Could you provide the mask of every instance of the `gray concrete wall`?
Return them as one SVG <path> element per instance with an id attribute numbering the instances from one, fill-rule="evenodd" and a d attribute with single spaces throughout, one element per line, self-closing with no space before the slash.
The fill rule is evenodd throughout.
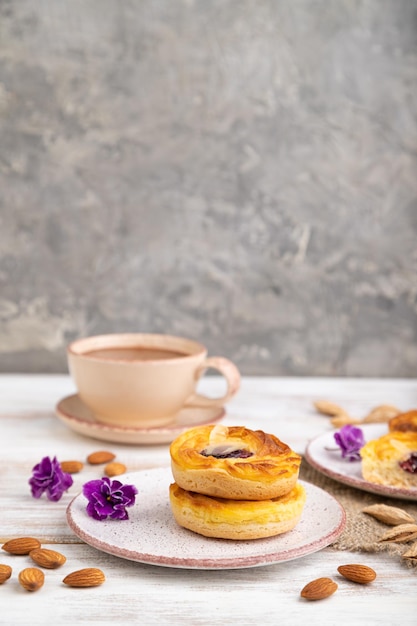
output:
<path id="1" fill-rule="evenodd" d="M 168 332 L 200 339 L 208 345 L 211 354 L 222 354 L 234 360 L 245 374 L 415 377 L 417 370 L 417 6 L 416 0 L 4 0 L 0 1 L 0 372 L 66 372 L 65 345 L 74 337 L 113 331 Z"/>

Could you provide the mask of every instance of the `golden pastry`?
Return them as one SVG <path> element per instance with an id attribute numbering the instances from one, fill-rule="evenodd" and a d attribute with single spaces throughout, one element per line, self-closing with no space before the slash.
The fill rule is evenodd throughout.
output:
<path id="1" fill-rule="evenodd" d="M 301 457 L 275 436 L 259 430 L 253 431 L 241 426 L 228 427 L 208 425 L 192 428 L 178 436 L 172 443 L 170 447 L 172 473 L 175 481 L 183 489 L 211 496 L 236 500 L 263 500 L 279 497 L 291 491 L 297 483 L 301 461 Z"/>
<path id="2" fill-rule="evenodd" d="M 185 490 L 175 483 L 170 485 L 169 492 L 171 506 L 175 520 L 181 526 L 196 533 L 207 537 L 238 540 L 248 540 L 275 536 L 292 530 L 300 520 L 306 499 L 305 488 L 299 483 L 286 495 L 276 498 L 260 501 L 244 501 L 216 498 Z"/>
<path id="3" fill-rule="evenodd" d="M 370 482 L 382 485 L 403 488 L 417 488 L 417 432 L 408 431 L 406 432 L 392 431 L 376 439 L 368 441 L 360 450 L 362 462 L 362 474 L 364 479 Z"/>
<path id="4" fill-rule="evenodd" d="M 417 432 L 417 410 L 410 410 L 412 411 L 405 412 L 398 415 L 389 420 L 388 426 L 390 431 L 400 431 L 404 432 L 409 431 Z"/>

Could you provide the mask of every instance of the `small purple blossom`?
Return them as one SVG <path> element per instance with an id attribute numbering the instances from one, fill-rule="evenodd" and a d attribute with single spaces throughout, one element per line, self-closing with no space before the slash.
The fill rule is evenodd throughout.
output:
<path id="1" fill-rule="evenodd" d="M 88 515 L 97 520 L 105 520 L 106 518 L 123 520 L 128 518 L 128 514 L 125 508 L 134 505 L 135 501 L 135 497 L 138 492 L 134 485 L 123 485 L 120 481 L 116 480 L 111 481 L 108 477 L 103 477 L 102 479 L 92 480 L 84 484 L 83 489 L 83 494 L 88 500 L 88 504 L 86 508 Z"/>
<path id="2" fill-rule="evenodd" d="M 364 446 L 365 442 L 363 432 L 360 428 L 348 424 L 342 427 L 339 431 L 334 434 L 335 441 L 341 449 L 342 457 L 346 458 L 350 461 L 360 461 L 360 449 Z"/>
<path id="3" fill-rule="evenodd" d="M 40 498 L 45 491 L 48 499 L 55 502 L 60 500 L 64 492 L 68 490 L 73 483 L 73 479 L 70 474 L 63 472 L 61 466 L 56 457 L 52 459 L 46 455 L 32 470 L 33 474 L 29 481 L 33 498 Z"/>

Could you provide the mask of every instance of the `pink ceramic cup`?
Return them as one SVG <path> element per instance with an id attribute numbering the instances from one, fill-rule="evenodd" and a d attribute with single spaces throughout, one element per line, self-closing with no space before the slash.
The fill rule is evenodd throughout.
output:
<path id="1" fill-rule="evenodd" d="M 207 348 L 196 341 L 170 335 L 156 334 L 124 333 L 93 336 L 76 340 L 67 347 L 68 366 L 82 401 L 94 414 L 97 421 L 114 426 L 124 426 L 145 428 L 163 426 L 173 421 L 177 413 L 185 407 L 221 407 L 236 394 L 240 386 L 240 374 L 236 366 L 224 357 L 207 357 Z M 220 398 L 209 398 L 196 393 L 197 383 L 208 368 L 215 369 L 223 375 L 227 383 L 227 392 Z"/>

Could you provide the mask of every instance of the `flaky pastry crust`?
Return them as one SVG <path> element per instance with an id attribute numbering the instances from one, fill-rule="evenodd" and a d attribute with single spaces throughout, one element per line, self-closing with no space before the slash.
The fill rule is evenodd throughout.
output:
<path id="1" fill-rule="evenodd" d="M 388 424 L 390 431 L 399 431 L 404 432 L 411 431 L 417 433 L 417 410 L 412 410 L 407 412 L 399 414 L 390 420 Z"/>
<path id="2" fill-rule="evenodd" d="M 215 538 L 239 540 L 245 540 L 269 537 L 284 533 L 293 529 L 300 520 L 306 499 L 305 488 L 299 482 L 287 495 L 277 498 L 261 501 L 244 501 L 216 498 L 184 490 L 175 483 L 170 485 L 169 492 L 171 506 L 175 520 L 179 525 L 203 536 Z"/>
<path id="3" fill-rule="evenodd" d="M 211 496 L 239 500 L 263 500 L 282 496 L 293 489 L 298 479 L 301 457 L 275 436 L 259 430 L 253 431 L 241 426 L 225 427 L 220 441 L 218 437 L 214 446 L 212 442 L 212 432 L 215 426 L 209 425 L 190 429 L 178 436 L 172 443 L 170 447 L 172 473 L 177 484 L 184 489 Z M 251 455 L 246 458 L 216 458 L 216 450 L 234 449 Z"/>
<path id="4" fill-rule="evenodd" d="M 362 448 L 360 452 L 362 463 L 362 474 L 364 479 L 370 482 L 383 485 L 404 488 L 417 488 L 417 473 L 413 473 L 402 468 L 400 464 L 406 462 L 412 454 L 417 455 L 417 432 L 407 431 L 408 432 L 392 431 L 376 439 L 368 441 Z"/>

